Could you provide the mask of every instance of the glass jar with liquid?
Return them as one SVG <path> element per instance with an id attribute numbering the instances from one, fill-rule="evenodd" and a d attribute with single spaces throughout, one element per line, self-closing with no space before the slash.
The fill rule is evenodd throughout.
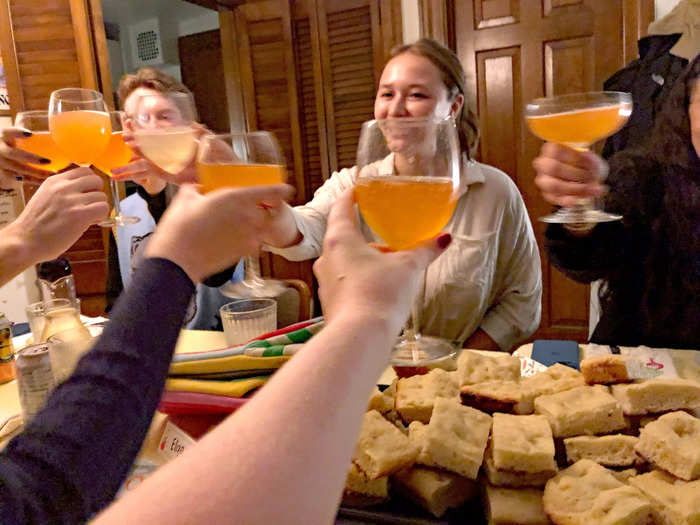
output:
<path id="1" fill-rule="evenodd" d="M 42 342 L 46 342 L 50 337 L 59 333 L 69 331 L 74 333 L 76 338 L 83 338 L 87 339 L 91 338 L 89 330 L 85 327 L 80 318 L 79 300 L 72 301 L 68 299 L 54 299 L 44 302 L 45 310 L 45 320 L 40 340 Z"/>

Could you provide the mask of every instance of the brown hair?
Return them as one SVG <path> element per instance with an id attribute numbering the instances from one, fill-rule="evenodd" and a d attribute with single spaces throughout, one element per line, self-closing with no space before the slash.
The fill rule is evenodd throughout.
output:
<path id="1" fill-rule="evenodd" d="M 126 74 L 121 78 L 117 92 L 122 109 L 126 98 L 134 91 L 139 88 L 146 88 L 154 90 L 160 93 L 166 93 L 179 92 L 191 94 L 190 90 L 183 84 L 171 76 L 166 74 L 159 70 L 151 67 L 145 67 L 140 69 L 135 74 Z"/>
<path id="2" fill-rule="evenodd" d="M 439 70 L 444 84 L 448 90 L 449 96 L 453 99 L 459 94 L 463 95 L 465 99 L 460 110 L 455 119 L 459 137 L 461 149 L 467 153 L 469 158 L 473 158 L 478 144 L 479 136 L 478 118 L 469 108 L 466 99 L 466 82 L 465 73 L 457 55 L 452 51 L 432 39 L 422 38 L 411 44 L 400 45 L 393 48 L 390 53 L 390 59 L 405 53 L 410 53 L 427 58 Z"/>

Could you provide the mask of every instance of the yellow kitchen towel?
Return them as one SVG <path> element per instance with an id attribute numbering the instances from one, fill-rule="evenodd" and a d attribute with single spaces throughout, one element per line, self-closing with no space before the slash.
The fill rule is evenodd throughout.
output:
<path id="1" fill-rule="evenodd" d="M 279 356 L 263 357 L 244 355 L 237 355 L 192 361 L 183 361 L 171 363 L 169 375 L 186 375 L 207 374 L 221 372 L 250 370 L 263 369 L 267 370 L 280 368 L 283 364 L 289 360 L 291 356 Z"/>
<path id="2" fill-rule="evenodd" d="M 270 376 L 256 376 L 254 377 L 229 380 L 224 381 L 168 378 L 165 387 L 167 391 L 194 392 L 227 396 L 230 397 L 242 397 L 253 390 L 265 384 Z"/>

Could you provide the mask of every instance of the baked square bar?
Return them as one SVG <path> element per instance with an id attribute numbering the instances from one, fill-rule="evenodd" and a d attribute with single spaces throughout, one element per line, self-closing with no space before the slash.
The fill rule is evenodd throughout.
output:
<path id="1" fill-rule="evenodd" d="M 589 434 L 600 434 L 616 431 L 626 426 L 621 406 L 610 393 L 607 387 L 600 385 L 578 387 L 562 392 L 538 397 L 535 401 L 535 413 L 544 415 L 549 420 L 554 437 L 568 437 Z"/>
<path id="2" fill-rule="evenodd" d="M 561 471 L 546 483 L 543 499 L 545 511 L 554 523 L 561 525 L 586 525 L 590 524 L 611 525 L 647 525 L 650 521 L 652 510 L 649 500 L 638 490 L 621 482 L 603 467 L 592 461 L 584 459 Z"/>
<path id="3" fill-rule="evenodd" d="M 513 415 L 498 413 L 493 415 L 492 438 L 492 450 L 495 467 L 500 470 L 510 470 L 533 473 L 550 470 L 556 470 L 556 464 L 554 458 L 555 450 L 551 427 L 547 419 L 540 415 Z"/>
<path id="4" fill-rule="evenodd" d="M 685 412 L 679 411 L 663 415 L 655 421 L 649 423 L 642 428 L 636 448 L 637 453 L 660 468 L 678 477 L 688 481 L 700 479 L 700 419 L 694 417 Z"/>
<path id="5" fill-rule="evenodd" d="M 372 480 L 389 475 L 401 469 L 412 465 L 419 453 L 419 448 L 393 424 L 388 421 L 377 411 L 373 410 L 365 414 L 355 451 L 353 461 L 365 475 L 368 479 Z"/>

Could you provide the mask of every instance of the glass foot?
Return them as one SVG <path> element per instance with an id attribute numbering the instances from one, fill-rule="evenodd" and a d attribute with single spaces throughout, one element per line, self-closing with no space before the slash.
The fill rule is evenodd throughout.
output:
<path id="1" fill-rule="evenodd" d="M 416 339 L 403 339 L 398 342 L 391 355 L 391 364 L 397 367 L 437 366 L 440 362 L 453 358 L 457 353 L 457 349 L 450 341 L 436 337 L 428 336 L 417 336 Z"/>
<path id="2" fill-rule="evenodd" d="M 539 220 L 546 223 L 563 224 L 595 224 L 605 222 L 617 221 L 622 219 L 622 215 L 612 214 L 601 210 L 582 207 L 574 207 L 572 208 L 562 208 L 552 214 L 540 218 Z"/>
<path id="3" fill-rule="evenodd" d="M 99 226 L 104 227 L 124 226 L 134 224 L 140 222 L 140 218 L 131 216 L 118 216 L 108 218 L 98 223 Z"/>
<path id="4" fill-rule="evenodd" d="M 253 281 L 242 281 L 234 283 L 228 282 L 218 289 L 224 296 L 237 299 L 242 298 L 273 298 L 278 296 L 285 291 L 287 287 L 282 281 L 270 279 L 261 279 Z"/>

